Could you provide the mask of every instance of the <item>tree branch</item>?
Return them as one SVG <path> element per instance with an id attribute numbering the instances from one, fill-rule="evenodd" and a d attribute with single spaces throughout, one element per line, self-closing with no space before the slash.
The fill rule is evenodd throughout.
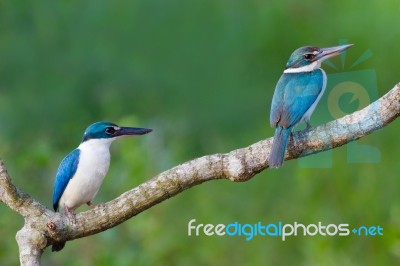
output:
<path id="1" fill-rule="evenodd" d="M 17 233 L 17 239 L 20 249 L 20 259 L 22 265 L 37 265 L 44 249 L 48 246 L 61 242 L 76 239 L 101 232 L 117 225 L 153 206 L 191 187 L 209 180 L 220 179 L 227 179 L 237 182 L 247 181 L 255 175 L 268 167 L 268 159 L 273 138 L 268 138 L 244 148 L 235 150 L 229 153 L 204 156 L 179 165 L 158 175 L 107 203 L 101 207 L 77 214 L 77 224 L 69 224 L 69 221 L 60 215 L 49 210 L 25 193 L 15 187 L 11 182 L 2 162 L 0 164 L 0 200 L 25 218 L 25 226 Z M 285 159 L 289 160 L 338 147 L 367 135 L 389 124 L 400 115 L 400 82 L 385 95 L 365 108 L 354 113 L 315 128 L 306 132 L 294 132 L 290 138 Z"/>

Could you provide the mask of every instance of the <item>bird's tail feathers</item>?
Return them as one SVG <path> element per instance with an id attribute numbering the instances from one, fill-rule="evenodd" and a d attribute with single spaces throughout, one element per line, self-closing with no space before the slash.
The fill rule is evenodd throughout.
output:
<path id="1" fill-rule="evenodd" d="M 269 159 L 269 167 L 272 168 L 279 168 L 283 164 L 286 148 L 291 131 L 292 128 L 283 128 L 278 126 L 276 129 L 270 154 Z"/>

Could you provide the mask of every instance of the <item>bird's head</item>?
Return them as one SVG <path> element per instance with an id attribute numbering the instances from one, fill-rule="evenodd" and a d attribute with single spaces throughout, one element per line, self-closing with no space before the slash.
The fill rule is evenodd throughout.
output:
<path id="1" fill-rule="evenodd" d="M 144 134 L 151 133 L 152 129 L 143 128 L 127 127 L 122 127 L 112 123 L 108 122 L 96 122 L 88 127 L 85 131 L 82 142 L 92 139 L 111 139 L 124 136 L 142 135 Z"/>
<path id="2" fill-rule="evenodd" d="M 287 64 L 285 69 L 285 73 L 309 72 L 320 67 L 322 62 L 327 59 L 338 55 L 347 49 L 354 45 L 352 43 L 347 45 L 335 46 L 336 47 L 321 48 L 313 46 L 307 46 L 299 48 L 292 53 Z"/>

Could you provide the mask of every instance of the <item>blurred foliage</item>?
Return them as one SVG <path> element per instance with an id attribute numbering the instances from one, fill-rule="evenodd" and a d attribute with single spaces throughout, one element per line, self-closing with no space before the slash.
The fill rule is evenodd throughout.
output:
<path id="1" fill-rule="evenodd" d="M 50 208 L 54 176 L 60 160 L 80 142 L 84 129 L 92 122 L 106 120 L 125 125 L 149 127 L 155 129 L 150 135 L 121 140 L 112 145 L 112 161 L 109 173 L 94 202 L 106 202 L 160 172 L 190 159 L 207 154 L 226 152 L 274 135 L 269 125 L 269 107 L 275 85 L 291 52 L 302 45 L 333 46 L 343 39 L 356 44 L 347 54 L 344 68 L 335 69 L 325 65 L 328 74 L 371 69 L 375 71 L 378 90 L 376 96 L 384 95 L 399 79 L 396 70 L 400 68 L 400 30 L 399 23 L 400 5 L 398 1 L 293 1 L 222 0 L 50 1 L 35 1 L 5 0 L 0 2 L 0 135 L 1 155 L 16 185 Z M 61 253 L 51 253 L 48 248 L 43 256 L 43 265 L 355 265 L 395 265 L 400 256 L 400 209 L 398 152 L 400 144 L 396 136 L 400 129 L 398 122 L 358 142 L 376 148 L 380 155 L 378 163 L 348 163 L 346 146 L 330 152 L 331 166 L 326 168 L 304 168 L 298 160 L 285 163 L 282 169 L 265 171 L 248 182 L 237 184 L 227 181 L 216 181 L 202 184 L 160 204 L 117 227 L 97 235 L 69 242 Z M 345 223 L 352 225 L 381 225 L 384 229 L 384 237 L 293 237 L 284 242 L 276 238 L 258 237 L 248 242 L 242 237 L 187 237 L 187 223 L 193 218 L 202 223 L 258 222 Z M 23 223 L 22 218 L 0 204 L 0 265 L 18 265 L 18 252 L 15 235 Z M 350 70 L 350 66 L 368 49 L 374 55 Z M 355 110 L 351 97 L 346 96 L 340 100 L 349 104 L 347 110 Z M 326 112 L 326 95 L 316 113 Z M 323 161 L 325 154 L 310 155 L 310 160 Z M 317 116 L 310 121 L 315 125 L 327 121 Z M 331 61 L 340 66 L 340 57 Z"/>

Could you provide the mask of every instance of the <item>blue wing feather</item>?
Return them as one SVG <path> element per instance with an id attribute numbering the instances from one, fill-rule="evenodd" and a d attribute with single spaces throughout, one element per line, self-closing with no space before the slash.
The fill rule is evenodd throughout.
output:
<path id="1" fill-rule="evenodd" d="M 62 160 L 58 169 L 54 186 L 53 197 L 53 207 L 56 212 L 59 206 L 59 201 L 67 186 L 70 180 L 76 172 L 78 166 L 80 153 L 80 149 L 75 149 Z"/>
<path id="2" fill-rule="evenodd" d="M 278 125 L 284 128 L 292 127 L 299 123 L 302 117 L 317 99 L 322 90 L 323 84 L 323 73 L 320 69 L 311 72 L 299 73 L 284 73 L 281 77 L 276 87 L 272 102 L 271 109 L 270 120 L 271 126 L 275 127 Z"/>

